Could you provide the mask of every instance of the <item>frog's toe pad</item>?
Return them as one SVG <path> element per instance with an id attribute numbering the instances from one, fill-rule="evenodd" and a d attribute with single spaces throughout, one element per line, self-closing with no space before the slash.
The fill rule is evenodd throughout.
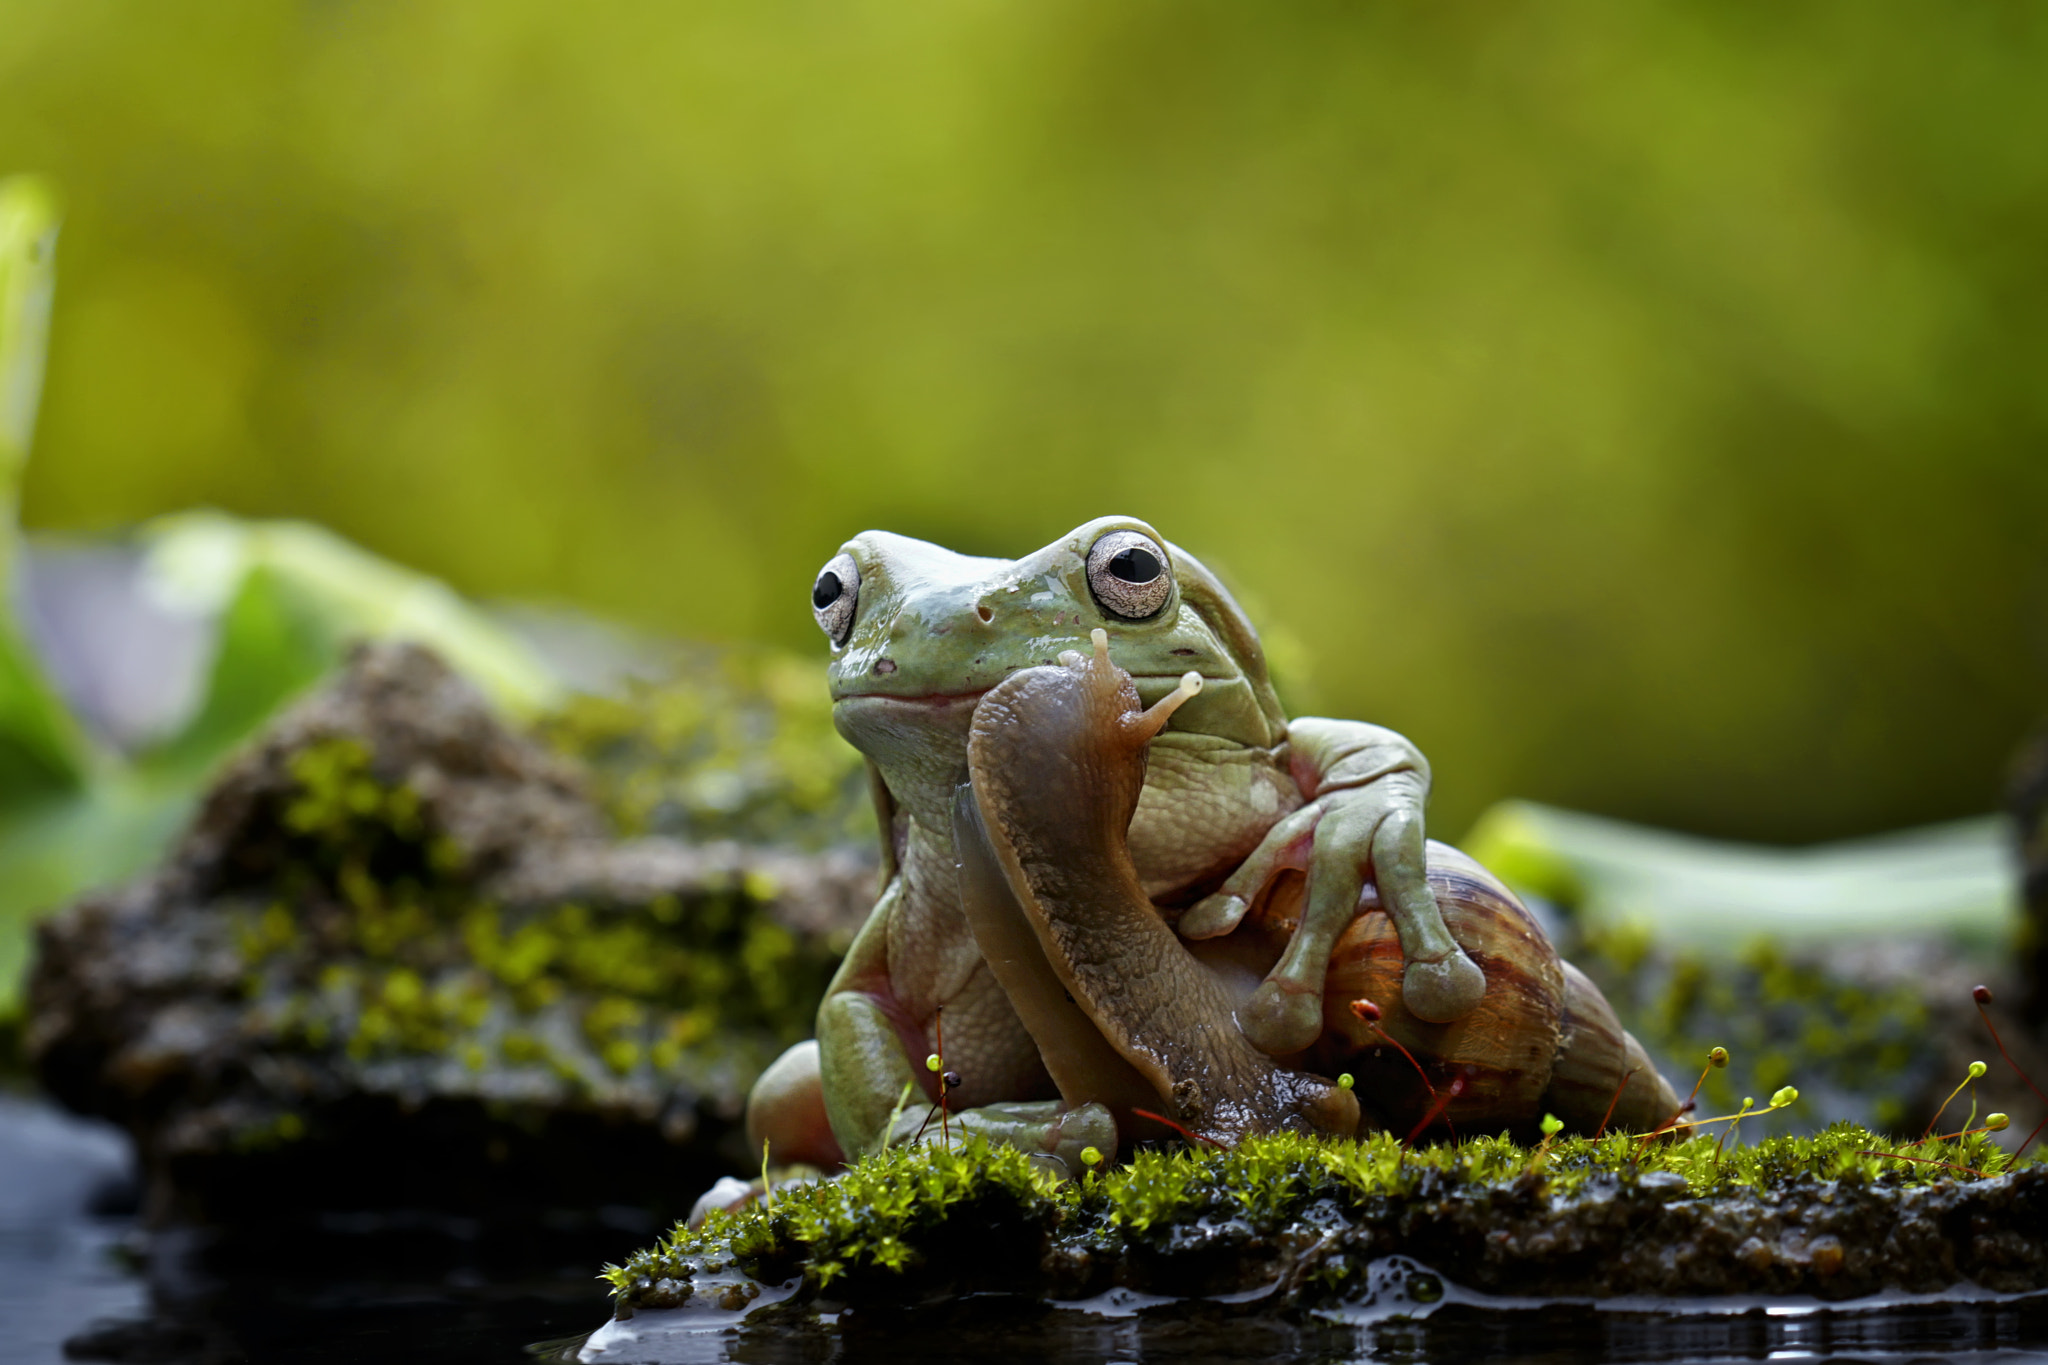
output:
<path id="1" fill-rule="evenodd" d="M 1412 962 L 1404 972 L 1402 990 L 1403 1004 L 1411 1014 L 1427 1022 L 1444 1023 L 1458 1019 L 1476 1008 L 1486 992 L 1486 981 L 1483 973 L 1461 949 L 1438 962 Z"/>
<path id="2" fill-rule="evenodd" d="M 1356 1095 L 1351 1089 L 1330 1085 L 1322 1085 L 1302 1111 L 1313 1131 L 1331 1136 L 1350 1137 L 1357 1133 L 1360 1117 L 1360 1106 Z"/>
<path id="3" fill-rule="evenodd" d="M 1270 978 L 1261 984 L 1239 1010 L 1238 1020 L 1241 1031 L 1254 1046 L 1269 1056 L 1280 1057 L 1301 1051 L 1315 1042 L 1323 1029 L 1322 1000 L 1320 992 L 1302 989 L 1291 982 Z"/>
<path id="4" fill-rule="evenodd" d="M 1177 931 L 1184 939 L 1197 940 L 1213 938 L 1233 931 L 1244 917 L 1249 907 L 1244 898 L 1226 893 L 1218 893 L 1200 901 L 1185 913 L 1176 926 Z"/>

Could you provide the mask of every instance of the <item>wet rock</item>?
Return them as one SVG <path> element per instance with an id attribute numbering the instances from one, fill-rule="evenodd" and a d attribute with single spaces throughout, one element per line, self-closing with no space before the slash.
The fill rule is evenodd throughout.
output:
<path id="1" fill-rule="evenodd" d="M 1257 1312 L 1344 1307 L 1372 1296 L 1384 1266 L 1398 1259 L 1471 1293 L 1517 1299 L 1795 1295 L 1836 1302 L 1890 1291 L 1936 1294 L 1964 1284 L 2002 1295 L 2048 1290 L 2048 1167 L 2033 1165 L 1983 1179 L 1962 1171 L 1964 1160 L 1997 1161 L 1992 1148 L 1939 1149 L 1959 1173 L 1862 1151 L 1876 1136 L 1841 1127 L 1818 1139 L 1776 1139 L 1724 1160 L 1707 1138 L 1645 1152 L 1637 1168 L 1634 1139 L 1568 1142 L 1559 1168 L 1499 1140 L 1409 1154 L 1388 1138 L 1358 1145 L 1284 1136 L 1249 1140 L 1233 1153 L 1148 1157 L 1075 1186 L 1041 1180 L 1021 1158 L 983 1148 L 953 1155 L 890 1154 L 853 1167 L 845 1193 L 825 1185 L 788 1190 L 778 1211 L 754 1208 L 723 1224 L 680 1234 L 609 1272 L 620 1302 L 635 1311 L 688 1304 L 692 1287 L 742 1276 L 818 1304 L 864 1308 L 999 1291 L 1053 1303 L 1092 1301 L 1105 1294 L 1223 1298 Z M 1691 1176 L 1654 1166 L 1684 1164 Z"/>
<path id="2" fill-rule="evenodd" d="M 856 854 L 614 838 L 574 766 L 502 724 L 474 689 L 417 646 L 360 648 L 334 683 L 284 715 L 220 776 L 188 834 L 159 869 L 125 888 L 88 897 L 41 926 L 26 1042 L 40 1080 L 71 1107 L 122 1123 L 139 1141 L 153 1212 L 232 1221 L 318 1207 L 593 1208 L 615 1201 L 677 1209 L 737 1158 L 735 1128 L 751 1078 L 785 1044 L 808 1033 L 816 998 L 869 903 L 873 870 Z"/>

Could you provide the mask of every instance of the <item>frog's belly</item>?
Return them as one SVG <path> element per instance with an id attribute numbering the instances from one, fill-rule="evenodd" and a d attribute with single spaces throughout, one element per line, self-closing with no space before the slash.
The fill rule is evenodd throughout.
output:
<path id="1" fill-rule="evenodd" d="M 1146 781 L 1129 833 L 1129 848 L 1146 895 L 1155 900 L 1170 900 L 1189 892 L 1206 892 L 1246 858 L 1276 821 L 1303 804 L 1300 790 L 1269 751 L 1204 742 L 1198 737 L 1177 737 L 1170 732 L 1154 743 L 1149 752 Z"/>
<path id="2" fill-rule="evenodd" d="M 962 1076 L 962 1088 L 953 1096 L 955 1108 L 969 1108 L 993 1103 L 1058 1098 L 1058 1093 L 1033 1040 L 984 961 L 979 964 L 962 989 L 944 1004 L 945 1058 L 947 1067 Z"/>

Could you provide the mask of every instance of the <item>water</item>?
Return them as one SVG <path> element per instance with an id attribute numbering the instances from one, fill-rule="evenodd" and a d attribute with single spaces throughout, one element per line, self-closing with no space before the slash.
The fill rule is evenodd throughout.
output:
<path id="1" fill-rule="evenodd" d="M 153 1365 L 291 1365 L 334 1362 L 533 1365 L 528 1344 L 583 1333 L 606 1320 L 610 1303 L 594 1269 L 650 1241 L 657 1229 L 630 1209 L 510 1231 L 460 1219 L 411 1216 L 344 1217 L 231 1237 L 142 1233 L 136 1216 L 132 1150 L 119 1130 L 68 1116 L 37 1100 L 0 1093 L 0 1365 L 53 1365 L 78 1359 Z"/>
<path id="2" fill-rule="evenodd" d="M 2021 1300 L 1901 1303 L 1878 1309 L 1826 1309 L 1810 1304 L 1723 1305 L 1712 1311 L 1655 1304 L 1617 1309 L 1578 1304 L 1509 1304 L 1445 1288 L 1432 1303 L 1383 1300 L 1339 1320 L 1283 1321 L 1212 1303 L 1097 1304 L 1087 1312 L 990 1297 L 885 1312 L 792 1315 L 791 1321 L 726 1325 L 690 1320 L 687 1311 L 642 1315 L 572 1342 L 558 1343 L 544 1358 L 593 1365 L 698 1365 L 710 1362 L 804 1365 L 1038 1358 L 1061 1361 L 1171 1362 L 1176 1365 L 1277 1360 L 1312 1362 L 1384 1361 L 1455 1365 L 1513 1361 L 1560 1365 L 1711 1361 L 2048 1362 L 2048 1294 Z"/>
<path id="3" fill-rule="evenodd" d="M 1180 1365 L 1250 1361 L 1529 1362 L 1558 1365 L 1709 1361 L 1963 1362 L 1967 1365 L 2048 1365 L 2048 1293 L 2016 1299 L 1979 1295 L 1830 1307 L 1794 1301 L 1738 1304 L 1537 1304 L 1472 1295 L 1397 1257 L 1379 1264 L 1370 1298 L 1333 1317 L 1278 1320 L 1244 1303 L 1176 1302 L 1119 1295 L 1060 1309 L 995 1295 L 891 1309 L 830 1312 L 759 1298 L 737 1314 L 709 1304 L 613 1323 L 594 1268 L 647 1242 L 656 1230 L 629 1208 L 515 1228 L 419 1214 L 352 1215 L 231 1236 L 141 1232 L 134 1208 L 133 1155 L 117 1130 L 68 1117 L 35 1100 L 0 1094 L 0 1365 L 51 1365 L 76 1359 L 139 1365 L 355 1365 L 524 1365 L 576 1361 L 591 1365 L 842 1365 L 977 1360 L 1125 1361 Z"/>
<path id="4" fill-rule="evenodd" d="M 72 1120 L 43 1105 L 0 1092 L 0 1330 L 0 1359 L 37 1362 L 61 1359 L 62 1342 L 82 1324 L 101 1317 L 134 1316 L 146 1310 L 143 1284 L 120 1254 L 133 1225 L 131 1157 L 125 1137 L 109 1127 Z"/>

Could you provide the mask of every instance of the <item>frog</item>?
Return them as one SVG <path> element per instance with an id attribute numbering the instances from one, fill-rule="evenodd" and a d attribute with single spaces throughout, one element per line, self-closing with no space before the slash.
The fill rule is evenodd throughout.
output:
<path id="1" fill-rule="evenodd" d="M 1325 1029 L 1324 984 L 1333 947 L 1368 899 L 1399 935 L 1401 1006 L 1416 1020 L 1445 1024 L 1471 1013 L 1487 993 L 1487 978 L 1448 929 L 1431 888 L 1425 818 L 1431 769 L 1415 744 L 1381 725 L 1284 713 L 1254 624 L 1212 570 L 1136 517 L 1097 517 L 1019 559 L 971 556 L 893 532 L 867 531 L 844 543 L 814 579 L 810 606 L 831 648 L 826 669 L 836 730 L 864 756 L 881 835 L 880 896 L 823 998 L 814 1039 L 793 1047 L 764 1072 L 749 1099 L 748 1138 L 773 1161 L 832 1168 L 852 1156 L 923 1136 L 937 1107 L 945 1134 L 979 1134 L 1078 1169 L 1084 1153 L 1115 1153 L 1135 1106 L 1064 1102 L 1041 1048 L 978 942 L 965 905 L 960 803 L 975 709 L 1008 678 L 1104 646 L 1145 707 L 1176 699 L 1149 746 L 1126 840 L 1137 882 L 1159 918 L 1189 949 L 1228 943 L 1260 896 L 1288 871 L 1307 877 L 1297 925 L 1265 976 L 1239 993 L 1229 1018 L 1254 1050 L 1276 1060 L 1301 1056 Z M 1346 1127 L 1357 1115 L 1312 1086 L 1296 1118 L 1312 1127 Z"/>

